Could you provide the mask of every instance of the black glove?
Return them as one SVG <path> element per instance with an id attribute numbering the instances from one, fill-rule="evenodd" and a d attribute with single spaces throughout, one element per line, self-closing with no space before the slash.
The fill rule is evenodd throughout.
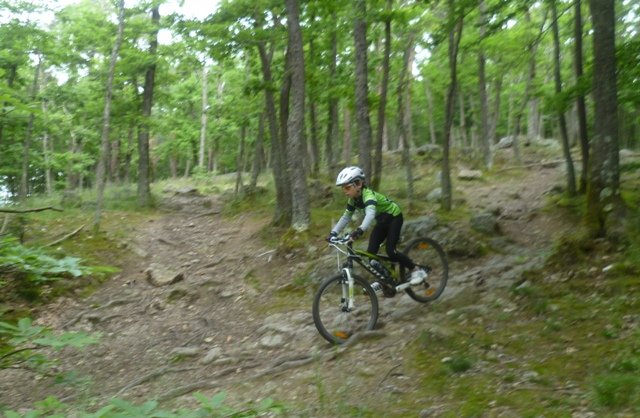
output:
<path id="1" fill-rule="evenodd" d="M 364 231 L 359 227 L 352 231 L 349 236 L 351 240 L 355 240 L 362 236 L 364 233 Z"/>
<path id="2" fill-rule="evenodd" d="M 327 242 L 331 242 L 332 238 L 338 237 L 336 236 L 339 234 L 335 233 L 337 232 L 331 231 L 329 235 L 326 239 Z"/>

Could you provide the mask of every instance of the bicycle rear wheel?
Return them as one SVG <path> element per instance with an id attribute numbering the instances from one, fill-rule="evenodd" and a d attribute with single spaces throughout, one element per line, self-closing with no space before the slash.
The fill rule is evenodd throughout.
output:
<path id="1" fill-rule="evenodd" d="M 448 262 L 444 250 L 434 239 L 423 237 L 412 240 L 405 248 L 404 253 L 418 266 L 424 268 L 428 275 L 423 283 L 405 289 L 406 293 L 413 299 L 422 303 L 426 303 L 435 300 L 440 297 L 444 290 L 448 279 Z M 410 272 L 401 272 L 402 277 L 406 277 Z"/>
<path id="2" fill-rule="evenodd" d="M 341 274 L 323 281 L 314 297 L 312 312 L 315 325 L 321 335 L 328 341 L 335 344 L 340 344 L 345 342 L 353 335 L 358 332 L 374 329 L 378 316 L 378 301 L 374 291 L 366 280 L 358 276 L 354 276 L 353 308 L 347 307 L 348 283 L 346 278 Z"/>

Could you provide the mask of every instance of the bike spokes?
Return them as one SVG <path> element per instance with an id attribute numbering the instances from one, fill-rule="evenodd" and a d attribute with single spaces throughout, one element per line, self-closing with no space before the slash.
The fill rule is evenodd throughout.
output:
<path id="1" fill-rule="evenodd" d="M 342 297 L 348 285 L 340 275 L 323 282 L 314 299 L 313 318 L 317 329 L 324 338 L 333 343 L 343 343 L 356 333 L 372 329 L 377 321 L 378 309 L 376 296 L 364 279 L 357 278 L 354 283 L 353 299 L 351 301 Z"/>
<path id="2" fill-rule="evenodd" d="M 407 294 L 415 300 L 424 303 L 437 299 L 443 292 L 448 279 L 448 264 L 445 253 L 438 243 L 428 238 L 418 238 L 409 243 L 405 251 L 407 255 L 417 266 L 422 268 L 427 272 L 427 276 L 423 282 L 406 289 Z"/>

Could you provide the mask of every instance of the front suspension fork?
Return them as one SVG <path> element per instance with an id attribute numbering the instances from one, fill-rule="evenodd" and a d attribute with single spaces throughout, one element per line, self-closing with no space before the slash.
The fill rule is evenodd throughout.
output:
<path id="1" fill-rule="evenodd" d="M 344 284 L 342 287 L 342 299 L 344 304 L 343 307 L 343 311 L 349 312 L 353 310 L 354 306 L 354 279 L 349 268 L 343 268 L 343 273 L 347 280 L 346 287 Z"/>

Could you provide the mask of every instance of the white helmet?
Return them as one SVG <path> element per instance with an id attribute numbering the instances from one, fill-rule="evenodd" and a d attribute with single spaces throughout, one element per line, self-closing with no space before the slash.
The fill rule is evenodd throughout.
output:
<path id="1" fill-rule="evenodd" d="M 355 166 L 351 166 L 343 169 L 338 175 L 336 181 L 336 186 L 340 186 L 351 183 L 359 179 L 365 180 L 365 176 L 364 171 L 360 168 Z"/>

